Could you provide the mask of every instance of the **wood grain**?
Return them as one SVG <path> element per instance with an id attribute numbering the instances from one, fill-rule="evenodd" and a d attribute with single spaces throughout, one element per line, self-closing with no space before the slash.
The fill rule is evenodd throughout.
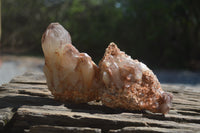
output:
<path id="1" fill-rule="evenodd" d="M 115 109 L 111 109 L 102 105 L 101 102 L 94 101 L 87 104 L 80 104 L 64 103 L 54 100 L 53 97 L 47 88 L 44 75 L 41 73 L 33 73 L 29 72 L 21 76 L 13 78 L 10 83 L 2 85 L 0 88 L 0 132 L 28 132 L 32 133 L 41 132 L 48 133 L 65 132 L 98 133 L 102 132 L 119 133 L 144 132 L 164 132 L 162 133 L 171 132 L 196 132 L 200 131 L 200 88 L 196 88 L 195 86 L 174 85 L 166 84 L 162 84 L 163 90 L 173 93 L 174 97 L 172 108 L 167 115 L 156 114 L 146 111 L 131 111 Z"/>

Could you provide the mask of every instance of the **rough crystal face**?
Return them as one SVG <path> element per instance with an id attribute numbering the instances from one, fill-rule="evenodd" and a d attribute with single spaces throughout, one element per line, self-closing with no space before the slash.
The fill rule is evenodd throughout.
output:
<path id="1" fill-rule="evenodd" d="M 167 93 L 162 90 L 159 82 L 157 78 L 149 68 L 144 64 L 138 60 L 134 60 L 123 52 L 113 43 L 111 43 L 106 50 L 103 59 L 99 62 L 100 72 L 101 78 L 107 88 L 103 89 L 101 99 L 103 104 L 109 107 L 114 108 L 121 108 L 129 110 L 140 110 L 144 109 L 153 112 L 166 114 L 169 110 L 172 98 L 172 94 Z"/>
<path id="2" fill-rule="evenodd" d="M 71 39 L 70 35 L 60 24 L 56 23 L 51 23 L 43 35 L 42 40 L 42 47 L 45 57 L 45 61 L 44 72 L 47 80 L 47 84 L 49 89 L 52 93 L 56 99 L 64 101 L 69 101 L 77 103 L 85 103 L 94 100 L 99 99 L 99 90 L 101 87 L 101 83 L 99 80 L 99 70 L 98 66 L 94 63 L 89 55 L 85 53 L 80 53 L 71 43 Z"/>

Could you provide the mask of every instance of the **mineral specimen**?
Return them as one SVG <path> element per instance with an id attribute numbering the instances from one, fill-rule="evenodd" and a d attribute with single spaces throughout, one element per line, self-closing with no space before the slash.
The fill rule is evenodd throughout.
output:
<path id="1" fill-rule="evenodd" d="M 172 94 L 164 92 L 161 88 L 160 84 L 157 78 L 149 68 L 144 64 L 138 60 L 134 60 L 123 52 L 113 43 L 111 43 L 106 50 L 103 58 L 99 63 L 101 78 L 104 83 L 106 87 L 102 93 L 101 99 L 103 104 L 109 107 L 114 108 L 121 108 L 129 110 L 144 110 L 142 109 L 148 110 L 152 112 L 166 114 L 169 110 L 172 98 L 173 98 Z"/>
<path id="2" fill-rule="evenodd" d="M 99 90 L 102 84 L 99 80 L 99 69 L 97 65 L 93 62 L 88 54 L 84 53 L 80 53 L 71 43 L 71 38 L 69 33 L 58 23 L 51 23 L 43 35 L 42 40 L 42 47 L 45 57 L 45 61 L 44 72 L 47 80 L 47 84 L 49 89 L 56 99 L 63 101 L 69 101 L 77 103 L 85 103 L 94 100 L 99 99 Z"/>
<path id="3" fill-rule="evenodd" d="M 103 104 L 109 107 L 114 108 L 121 108 L 129 110 L 142 110 L 144 109 L 153 112 L 166 114 L 169 110 L 172 98 L 173 98 L 172 94 L 164 92 L 161 88 L 160 84 L 157 78 L 153 73 L 146 65 L 142 63 L 137 60 L 134 60 L 123 52 L 113 43 L 110 44 L 106 50 L 103 58 L 100 62 L 98 67 L 92 60 L 90 56 L 85 53 L 80 53 L 71 43 L 71 39 L 70 35 L 60 24 L 56 23 L 51 23 L 43 35 L 42 40 L 42 47 L 44 54 L 45 58 L 45 62 L 44 71 L 47 81 L 48 88 L 52 93 L 56 99 L 63 101 L 69 101 L 77 103 L 85 103 L 93 100 L 97 100 L 101 99 Z"/>

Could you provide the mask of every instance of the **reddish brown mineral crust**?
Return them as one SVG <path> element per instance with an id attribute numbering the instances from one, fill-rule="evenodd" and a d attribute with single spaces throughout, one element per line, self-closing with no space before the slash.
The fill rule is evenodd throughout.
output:
<path id="1" fill-rule="evenodd" d="M 69 34 L 60 24 L 56 23 L 51 23 L 43 35 L 42 40 L 42 46 L 45 58 L 44 72 L 47 80 L 47 84 L 49 89 L 57 100 L 65 101 L 69 101 L 77 103 L 85 103 L 94 100 L 99 99 L 99 90 L 102 84 L 99 80 L 99 69 L 96 64 L 92 61 L 91 57 L 84 53 L 80 53 L 71 43 L 71 38 Z"/>
<path id="2" fill-rule="evenodd" d="M 104 105 L 113 108 L 121 108 L 129 110 L 140 110 L 144 109 L 153 112 L 166 114 L 169 110 L 170 104 L 172 99 L 172 95 L 163 91 L 157 78 L 153 73 L 147 66 L 142 63 L 132 59 L 118 48 L 114 43 L 111 43 L 106 50 L 105 54 L 103 58 L 100 62 L 99 65 L 101 72 L 101 77 L 106 87 L 103 91 L 101 99 Z"/>

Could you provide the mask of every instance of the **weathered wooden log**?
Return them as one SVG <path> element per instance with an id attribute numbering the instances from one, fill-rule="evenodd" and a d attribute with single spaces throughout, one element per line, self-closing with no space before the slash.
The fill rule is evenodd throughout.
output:
<path id="1" fill-rule="evenodd" d="M 94 101 L 87 104 L 75 104 L 59 102 L 54 100 L 53 97 L 47 88 L 43 73 L 33 73 L 29 72 L 21 76 L 14 78 L 10 83 L 2 85 L 0 88 L 0 132 L 28 132 L 32 133 L 41 132 L 48 132 L 52 133 L 61 132 L 71 132 L 94 133 L 106 132 L 115 133 L 145 132 L 196 132 L 200 131 L 200 88 L 193 86 L 174 85 L 166 84 L 162 84 L 163 90 L 173 93 L 174 97 L 172 109 L 170 111 L 167 115 L 156 114 L 146 111 L 131 111 L 115 109 L 111 109 L 102 105 L 101 102 Z"/>

